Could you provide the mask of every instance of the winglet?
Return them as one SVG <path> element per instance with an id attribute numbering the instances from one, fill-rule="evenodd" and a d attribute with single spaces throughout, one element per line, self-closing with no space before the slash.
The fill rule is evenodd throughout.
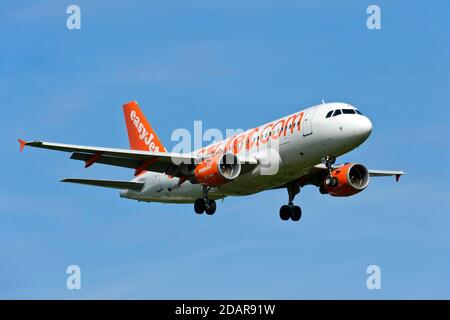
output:
<path id="1" fill-rule="evenodd" d="M 19 138 L 18 140 L 20 144 L 20 152 L 22 152 L 27 143 L 27 142 Z"/>

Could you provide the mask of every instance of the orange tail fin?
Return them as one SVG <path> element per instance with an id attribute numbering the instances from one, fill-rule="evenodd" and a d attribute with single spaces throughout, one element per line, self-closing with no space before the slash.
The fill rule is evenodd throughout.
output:
<path id="1" fill-rule="evenodd" d="M 130 145 L 130 149 L 135 150 L 163 152 L 166 152 L 166 150 L 159 139 L 147 120 L 138 105 L 136 101 L 132 101 L 122 106 L 123 108 L 128 135 Z"/>

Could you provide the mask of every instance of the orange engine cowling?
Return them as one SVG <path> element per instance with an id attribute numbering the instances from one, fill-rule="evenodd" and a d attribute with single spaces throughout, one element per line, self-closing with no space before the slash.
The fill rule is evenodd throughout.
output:
<path id="1" fill-rule="evenodd" d="M 206 159 L 196 166 L 194 170 L 194 174 L 195 180 L 199 183 L 203 185 L 212 186 L 217 186 L 222 185 L 238 177 L 240 173 L 241 169 L 241 165 L 236 155 L 229 153 L 219 154 Z"/>
<path id="2" fill-rule="evenodd" d="M 356 164 L 346 163 L 346 164 L 332 171 L 332 177 L 336 177 L 339 183 L 335 186 L 327 186 L 324 182 L 324 187 L 327 193 L 333 196 L 340 197 L 344 197 L 351 196 L 360 192 L 366 188 L 369 183 L 370 177 L 368 169 L 364 166 L 360 164 Z"/>

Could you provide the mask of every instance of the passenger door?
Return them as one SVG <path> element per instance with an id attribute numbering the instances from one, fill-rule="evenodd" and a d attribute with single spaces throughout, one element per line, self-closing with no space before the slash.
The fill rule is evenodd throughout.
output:
<path id="1" fill-rule="evenodd" d="M 303 131 L 303 136 L 307 136 L 312 134 L 313 132 L 312 122 L 315 111 L 315 109 L 310 109 L 306 111 L 304 116 L 303 119 L 303 125 L 302 123 Z"/>

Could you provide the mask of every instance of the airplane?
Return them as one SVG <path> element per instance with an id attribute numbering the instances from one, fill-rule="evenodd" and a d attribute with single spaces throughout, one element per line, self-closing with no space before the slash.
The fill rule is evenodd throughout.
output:
<path id="1" fill-rule="evenodd" d="M 366 189 L 371 177 L 394 176 L 397 182 L 405 172 L 401 170 L 372 170 L 359 163 L 346 163 L 335 165 L 336 158 L 347 153 L 361 145 L 372 133 L 372 122 L 355 107 L 347 103 L 339 102 L 319 104 L 248 130 L 189 153 L 180 153 L 168 152 L 144 115 L 136 101 L 132 101 L 123 105 L 123 109 L 129 141 L 130 149 L 123 149 L 76 145 L 38 141 L 28 142 L 19 138 L 20 152 L 27 146 L 48 149 L 72 153 L 70 159 L 84 161 L 86 169 L 96 163 L 134 169 L 134 178 L 130 181 L 104 180 L 69 178 L 60 181 L 64 182 L 119 189 L 120 197 L 147 202 L 174 203 L 193 203 L 195 213 L 213 215 L 216 210 L 216 200 L 231 196 L 245 196 L 272 189 L 286 189 L 288 194 L 288 202 L 280 207 L 279 215 L 282 220 L 300 221 L 302 214 L 301 208 L 294 204 L 295 197 L 303 187 L 310 185 L 318 187 L 320 193 L 338 197 L 352 196 Z"/>

